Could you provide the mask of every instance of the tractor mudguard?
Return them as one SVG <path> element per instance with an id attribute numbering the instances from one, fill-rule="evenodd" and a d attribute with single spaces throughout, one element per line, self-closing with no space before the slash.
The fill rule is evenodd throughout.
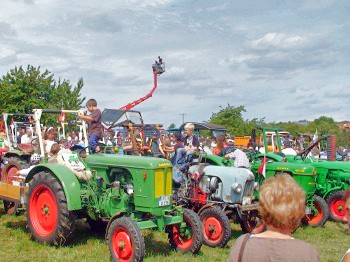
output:
<path id="1" fill-rule="evenodd" d="M 57 164 L 40 164 L 31 169 L 27 177 L 26 178 L 25 183 L 28 183 L 32 179 L 34 175 L 40 172 L 47 172 L 55 176 L 58 181 L 62 186 L 66 197 L 69 211 L 76 210 L 80 210 L 82 207 L 80 195 L 81 187 L 79 181 L 73 172 L 67 167 L 63 165 Z"/>
<path id="2" fill-rule="evenodd" d="M 209 203 L 201 207 L 199 211 L 197 212 L 199 216 L 200 214 L 200 213 L 204 211 L 206 209 L 210 207 L 218 205 L 215 203 Z"/>
<path id="3" fill-rule="evenodd" d="M 122 217 L 126 212 L 124 211 L 120 211 L 122 212 L 119 212 L 113 215 L 110 219 L 107 225 L 105 233 L 105 240 L 109 239 L 108 238 L 108 230 L 110 226 L 111 223 L 116 219 Z"/>

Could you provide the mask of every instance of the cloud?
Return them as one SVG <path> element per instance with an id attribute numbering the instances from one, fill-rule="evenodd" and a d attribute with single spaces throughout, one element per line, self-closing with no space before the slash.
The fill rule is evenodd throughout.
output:
<path id="1" fill-rule="evenodd" d="M 281 49 L 294 49 L 299 48 L 303 46 L 307 43 L 306 39 L 300 36 L 296 35 L 287 35 L 282 33 L 278 33 L 272 32 L 265 34 L 262 38 L 255 40 L 251 41 L 249 45 L 252 49 L 263 50 L 274 48 Z"/>
<path id="2" fill-rule="evenodd" d="M 167 125 L 182 122 L 182 113 L 186 113 L 185 120 L 197 121 L 208 120 L 213 112 L 218 112 L 220 106 L 229 103 L 235 106 L 244 105 L 247 110 L 245 118 L 265 117 L 271 121 L 284 121 L 305 118 L 310 120 L 321 112 L 339 119 L 350 117 L 346 105 L 349 87 L 349 21 L 346 4 L 329 1 L 315 1 L 289 2 L 282 5 L 271 5 L 271 1 L 260 1 L 248 4 L 244 2 L 226 0 L 219 2 L 212 1 L 154 0 L 104 1 L 86 0 L 82 6 L 80 2 L 39 0 L 31 1 L 0 1 L 0 74 L 4 74 L 16 66 L 31 64 L 49 70 L 58 78 L 69 79 L 74 84 L 81 76 L 84 80 L 83 96 L 96 98 L 101 108 L 106 107 L 118 108 L 147 94 L 153 86 L 152 61 L 161 54 L 166 64 L 166 72 L 158 77 L 158 88 L 151 98 L 134 108 L 143 111 L 146 121 Z"/>

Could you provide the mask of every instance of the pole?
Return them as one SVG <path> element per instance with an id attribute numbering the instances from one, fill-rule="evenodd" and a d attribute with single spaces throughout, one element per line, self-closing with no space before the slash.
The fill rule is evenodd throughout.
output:
<path id="1" fill-rule="evenodd" d="M 185 120 L 184 122 L 184 116 L 188 114 L 185 113 L 182 113 L 178 115 L 182 115 L 182 121 L 184 124 Z"/>

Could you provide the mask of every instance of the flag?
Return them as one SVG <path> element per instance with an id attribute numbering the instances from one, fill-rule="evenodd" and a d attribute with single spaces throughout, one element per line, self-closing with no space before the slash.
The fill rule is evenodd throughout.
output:
<path id="1" fill-rule="evenodd" d="M 65 122 L 66 116 L 66 115 L 63 111 L 59 116 L 59 121 L 61 122 Z"/>
<path id="2" fill-rule="evenodd" d="M 265 154 L 264 153 L 264 157 L 261 163 L 261 164 L 258 169 L 258 173 L 262 175 L 264 177 L 266 177 L 266 167 L 267 159 Z"/>
<path id="3" fill-rule="evenodd" d="M 311 142 L 314 142 L 318 140 L 318 133 L 316 128 L 316 131 L 314 135 L 313 136 L 313 141 Z"/>

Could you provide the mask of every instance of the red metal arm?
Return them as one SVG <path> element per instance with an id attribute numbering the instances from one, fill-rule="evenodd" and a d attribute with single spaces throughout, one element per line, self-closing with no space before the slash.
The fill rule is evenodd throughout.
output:
<path id="1" fill-rule="evenodd" d="M 121 110 L 129 110 L 137 105 L 141 103 L 152 96 L 157 87 L 157 72 L 154 72 L 154 86 L 150 92 L 145 96 L 128 104 L 124 106 L 119 108 Z"/>

